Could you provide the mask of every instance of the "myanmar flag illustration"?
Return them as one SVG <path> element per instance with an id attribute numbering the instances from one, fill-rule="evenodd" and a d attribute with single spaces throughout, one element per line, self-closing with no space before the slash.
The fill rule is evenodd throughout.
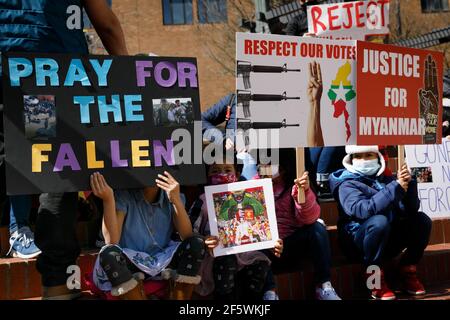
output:
<path id="1" fill-rule="evenodd" d="M 349 117 L 349 113 L 347 109 L 347 102 L 351 101 L 356 97 L 356 93 L 351 83 L 348 79 L 351 73 L 351 66 L 348 61 L 339 68 L 335 78 L 331 83 L 331 87 L 328 92 L 328 96 L 331 102 L 334 107 L 334 118 L 338 118 L 343 114 L 345 119 L 346 133 L 346 141 L 348 141 L 351 136 L 351 131 L 350 126 L 348 121 Z"/>

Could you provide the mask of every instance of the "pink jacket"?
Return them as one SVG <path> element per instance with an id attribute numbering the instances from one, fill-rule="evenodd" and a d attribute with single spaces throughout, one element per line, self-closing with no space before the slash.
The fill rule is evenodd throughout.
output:
<path id="1" fill-rule="evenodd" d="M 273 185 L 275 200 L 275 205 L 278 229 L 279 235 L 281 239 L 284 239 L 293 233 L 297 229 L 305 225 L 314 224 L 320 216 L 320 207 L 316 200 L 314 192 L 309 189 L 305 192 L 306 202 L 301 206 L 297 201 L 298 188 L 296 184 L 288 191 L 281 195 L 285 186 L 281 182 Z"/>

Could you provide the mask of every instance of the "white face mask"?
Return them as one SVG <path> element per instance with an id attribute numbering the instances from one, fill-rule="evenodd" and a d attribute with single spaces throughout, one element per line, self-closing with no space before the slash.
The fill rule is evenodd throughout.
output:
<path id="1" fill-rule="evenodd" d="M 354 170 L 364 175 L 370 176 L 374 175 L 380 170 L 381 166 L 379 163 L 378 159 L 367 160 L 361 159 L 353 159 L 352 163 L 353 165 Z"/>

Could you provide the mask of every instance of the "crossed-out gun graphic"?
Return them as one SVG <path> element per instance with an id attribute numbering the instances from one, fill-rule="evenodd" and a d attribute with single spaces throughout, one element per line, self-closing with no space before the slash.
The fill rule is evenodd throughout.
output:
<path id="1" fill-rule="evenodd" d="M 244 84 L 244 88 L 247 89 L 251 88 L 250 75 L 251 72 L 256 73 L 272 73 L 295 72 L 301 72 L 301 69 L 288 69 L 286 63 L 282 66 L 253 65 L 247 61 L 237 61 L 237 77 L 242 77 Z"/>
<path id="2" fill-rule="evenodd" d="M 250 109 L 250 101 L 274 101 L 291 100 L 295 99 L 299 101 L 300 97 L 287 97 L 285 92 L 282 94 L 253 94 L 249 91 L 245 90 L 237 90 L 237 105 L 243 107 L 244 118 L 248 118 L 251 116 Z"/>

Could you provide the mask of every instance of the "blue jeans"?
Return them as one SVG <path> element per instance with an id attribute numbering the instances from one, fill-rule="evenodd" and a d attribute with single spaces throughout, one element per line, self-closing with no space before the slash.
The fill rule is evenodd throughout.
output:
<path id="1" fill-rule="evenodd" d="M 418 264 L 428 243 L 430 235 L 432 223 L 430 218 L 423 212 L 412 213 L 407 218 L 398 218 L 390 223 L 384 215 L 375 215 L 366 220 L 360 227 L 353 236 L 353 242 L 356 247 L 366 266 L 373 265 L 380 265 L 383 259 L 391 259 L 397 256 L 405 249 L 406 249 L 400 260 L 400 265 L 414 265 Z"/>
<path id="2" fill-rule="evenodd" d="M 293 271 L 293 268 L 297 268 L 298 262 L 306 258 L 312 259 L 312 262 L 314 266 L 314 280 L 317 285 L 323 284 L 331 279 L 330 271 L 331 267 L 331 252 L 328 233 L 325 226 L 316 221 L 316 222 L 310 225 L 306 225 L 298 229 L 292 234 L 283 239 L 284 243 L 284 248 L 280 258 L 276 258 L 269 250 L 267 254 L 272 259 L 272 268 L 276 273 L 289 271 Z"/>
<path id="3" fill-rule="evenodd" d="M 308 170 L 311 177 L 314 182 L 318 180 L 316 176 L 318 174 L 329 174 L 339 169 L 343 168 L 342 161 L 346 154 L 345 147 L 316 147 L 312 148 L 305 148 L 305 164 L 306 170 Z"/>
<path id="4" fill-rule="evenodd" d="M 9 197 L 10 207 L 10 223 L 9 227 L 10 235 L 16 231 L 25 226 L 29 226 L 29 217 L 32 203 L 30 195 L 17 195 Z"/>

